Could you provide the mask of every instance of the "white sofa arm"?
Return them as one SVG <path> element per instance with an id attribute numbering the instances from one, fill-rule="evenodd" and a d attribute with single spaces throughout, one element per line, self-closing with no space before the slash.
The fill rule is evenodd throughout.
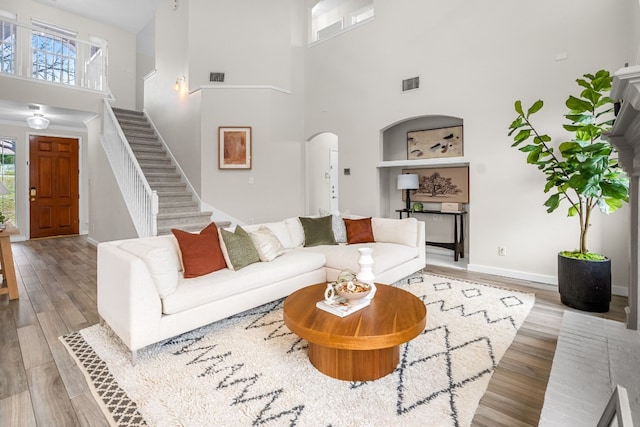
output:
<path id="1" fill-rule="evenodd" d="M 151 343 L 156 342 L 161 329 L 160 324 L 162 313 L 162 303 L 147 267 L 142 259 L 118 247 L 118 242 L 107 242 L 98 244 L 97 269 L 97 303 L 98 311 L 101 317 L 133 352 Z"/>
<path id="2" fill-rule="evenodd" d="M 426 227 L 424 221 L 418 221 L 418 229 L 416 246 L 419 250 L 419 256 L 422 261 L 426 266 Z"/>

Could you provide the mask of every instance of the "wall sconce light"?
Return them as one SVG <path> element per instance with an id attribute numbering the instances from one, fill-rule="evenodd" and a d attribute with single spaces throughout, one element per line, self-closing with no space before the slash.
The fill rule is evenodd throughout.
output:
<path id="1" fill-rule="evenodd" d="M 184 93 L 186 89 L 186 78 L 185 76 L 181 76 L 176 79 L 175 87 L 175 91 L 179 92 L 180 93 Z"/>
<path id="2" fill-rule="evenodd" d="M 42 114 L 38 113 L 34 113 L 34 115 L 26 119 L 27 123 L 30 128 L 41 130 L 41 129 L 45 129 L 49 126 L 50 122 L 50 120 L 46 119 Z"/>

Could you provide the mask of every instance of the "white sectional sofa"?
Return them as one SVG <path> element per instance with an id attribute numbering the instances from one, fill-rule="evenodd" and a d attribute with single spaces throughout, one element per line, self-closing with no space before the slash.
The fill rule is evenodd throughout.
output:
<path id="1" fill-rule="evenodd" d="M 394 219 L 372 218 L 371 222 L 375 243 L 325 245 L 304 247 L 304 231 L 297 217 L 278 222 L 242 227 L 249 232 L 264 227 L 269 228 L 285 248 L 285 253 L 269 262 L 257 262 L 236 271 L 226 268 L 198 277 L 185 279 L 181 271 L 180 250 L 176 238 L 171 235 L 106 242 L 98 245 L 97 305 L 100 316 L 131 350 L 134 363 L 137 350 L 149 345 L 258 306 L 287 296 L 296 290 L 315 283 L 335 280 L 339 272 L 346 269 L 358 272 L 359 247 L 372 247 L 373 251 L 375 282 L 391 284 L 425 267 L 425 224 L 412 218 L 400 220 Z"/>

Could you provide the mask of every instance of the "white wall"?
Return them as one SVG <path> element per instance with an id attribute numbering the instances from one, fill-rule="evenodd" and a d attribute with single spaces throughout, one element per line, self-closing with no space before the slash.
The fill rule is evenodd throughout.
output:
<path id="1" fill-rule="evenodd" d="M 91 167 L 86 172 L 87 179 L 86 183 L 88 198 L 88 207 L 91 214 L 88 229 L 89 239 L 94 242 L 102 242 L 136 237 L 137 233 L 103 148 L 98 136 L 101 122 L 98 118 L 88 123 L 88 152 L 86 161 Z"/>
<path id="2" fill-rule="evenodd" d="M 304 213 L 304 166 L 301 109 L 296 104 L 292 95 L 266 88 L 262 89 L 211 89 L 202 91 L 202 200 L 244 223 L 257 223 L 279 220 Z M 252 168 L 248 170 L 238 170 L 218 169 L 218 126 L 252 126 Z"/>
<path id="3" fill-rule="evenodd" d="M 559 212 L 549 215 L 544 211 L 544 176 L 534 167 L 526 164 L 524 154 L 511 148 L 507 128 L 516 115 L 512 103 L 518 98 L 528 105 L 540 97 L 547 104 L 535 122 L 553 137 L 563 137 L 561 122 L 566 96 L 577 91 L 575 78 L 603 67 L 614 72 L 629 60 L 631 34 L 627 1 L 585 0 L 577 7 L 572 2 L 518 2 L 500 0 L 478 3 L 457 0 L 445 2 L 425 2 L 421 0 L 400 0 L 392 2 L 376 2 L 375 21 L 308 48 L 306 56 L 306 96 L 305 132 L 308 136 L 325 131 L 335 132 L 340 138 L 340 169 L 351 167 L 351 176 L 340 176 L 341 208 L 364 214 L 378 214 L 387 202 L 390 208 L 399 204 L 400 192 L 390 192 L 388 201 L 379 196 L 393 174 L 383 170 L 379 175 L 376 167 L 381 158 L 380 131 L 390 124 L 407 118 L 425 115 L 443 115 L 464 119 L 465 158 L 470 164 L 471 204 L 469 250 L 470 269 L 531 278 L 543 281 L 554 281 L 556 274 L 556 253 L 563 249 L 572 249 L 577 246 L 578 223 Z M 628 215 L 622 211 L 612 218 L 595 215 L 590 250 L 605 250 L 614 261 L 614 286 L 627 284 L 628 246 L 626 239 L 614 240 L 628 229 Z M 421 76 L 421 90 L 401 94 L 401 79 Z M 598 31 L 567 31 L 568 22 L 577 23 Z M 507 247 L 507 256 L 499 257 L 496 250 L 499 245 Z M 557 61 L 556 54 L 567 53 L 567 59 Z"/>
<path id="4" fill-rule="evenodd" d="M 223 0 L 190 0 L 189 35 L 189 78 L 193 88 L 209 83 L 209 72 L 225 72 L 225 84 L 234 85 L 270 85 L 290 90 L 292 83 L 292 63 L 291 42 L 292 12 L 295 0 L 283 0 L 276 2 Z"/>
<path id="5" fill-rule="evenodd" d="M 630 8 L 629 18 L 631 22 L 630 25 L 632 34 L 631 35 L 631 41 L 629 57 L 631 58 L 630 65 L 640 65 L 640 2 L 633 0 L 628 0 L 630 4 L 629 8 Z"/>
<path id="6" fill-rule="evenodd" d="M 295 0 L 282 1 L 277 3 L 192 0 L 180 3 L 175 11 L 164 1 L 156 12 L 156 74 L 147 80 L 145 87 L 145 107 L 204 203 L 242 222 L 261 222 L 302 214 L 304 209 L 303 174 L 304 77 L 302 40 L 304 36 L 303 9 Z M 252 126 L 252 170 L 218 170 L 218 130 L 219 126 Z M 182 75 L 187 77 L 190 95 L 178 94 L 173 89 L 176 78 Z M 209 86 L 209 71 L 226 72 L 226 83 Z"/>
<path id="7" fill-rule="evenodd" d="M 201 190 L 200 167 L 201 152 L 200 141 L 200 92 L 188 93 L 195 88 L 193 83 L 187 78 L 188 92 L 177 92 L 174 87 L 177 78 L 182 76 L 189 77 L 189 59 L 188 54 L 189 36 L 190 2 L 181 2 L 175 11 L 171 2 L 166 0 L 161 3 L 156 12 L 155 20 L 156 30 L 155 47 L 155 60 L 157 72 L 145 81 L 144 95 L 145 109 L 156 126 L 197 192 Z"/>

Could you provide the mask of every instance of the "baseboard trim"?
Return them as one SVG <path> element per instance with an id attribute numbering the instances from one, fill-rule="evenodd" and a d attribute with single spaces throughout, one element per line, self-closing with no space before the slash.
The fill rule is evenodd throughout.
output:
<path id="1" fill-rule="evenodd" d="M 474 264 L 468 264 L 467 270 L 473 272 L 489 274 L 505 277 L 536 282 L 546 286 L 551 286 L 557 290 L 558 286 L 557 280 L 557 276 L 550 276 L 524 272 L 513 270 L 504 269 Z M 628 289 L 626 286 L 616 285 L 612 285 L 612 295 L 628 296 Z"/>

